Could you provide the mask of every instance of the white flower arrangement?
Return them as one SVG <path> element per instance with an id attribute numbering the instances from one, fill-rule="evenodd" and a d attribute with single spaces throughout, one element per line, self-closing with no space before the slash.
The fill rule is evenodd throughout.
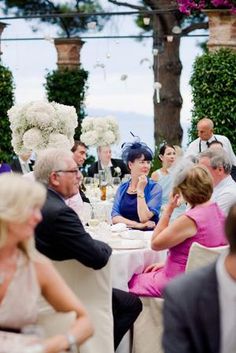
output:
<path id="1" fill-rule="evenodd" d="M 104 146 L 113 144 L 119 142 L 120 136 L 119 130 L 119 126 L 115 118 L 111 116 L 105 117 L 96 117 L 98 118 L 86 117 L 82 122 L 82 133 L 80 138 L 82 142 L 89 146 Z"/>
<path id="2" fill-rule="evenodd" d="M 8 115 L 12 132 L 12 145 L 16 154 L 20 154 L 31 151 L 38 152 L 48 147 L 65 148 L 70 149 L 73 145 L 74 141 L 73 138 L 75 129 L 78 124 L 78 120 L 75 108 L 72 106 L 68 106 L 54 102 L 40 101 L 35 101 L 22 105 L 15 105 L 8 111 Z"/>

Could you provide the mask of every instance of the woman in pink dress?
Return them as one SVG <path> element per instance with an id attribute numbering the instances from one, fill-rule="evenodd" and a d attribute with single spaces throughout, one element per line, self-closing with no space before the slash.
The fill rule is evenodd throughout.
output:
<path id="1" fill-rule="evenodd" d="M 167 284 L 171 279 L 185 271 L 189 250 L 193 242 L 197 242 L 208 247 L 214 247 L 226 244 L 226 239 L 224 233 L 224 222 L 225 218 L 223 214 L 216 203 L 212 203 L 210 200 L 213 189 L 212 179 L 207 169 L 202 166 L 187 166 L 178 174 L 174 183 L 173 195 L 165 208 L 153 234 L 151 244 L 153 250 L 157 250 L 169 249 L 166 262 L 163 264 L 154 264 L 145 269 L 144 273 L 138 274 L 134 274 L 129 283 L 129 288 L 131 292 L 140 296 L 146 296 L 161 297 L 164 289 Z M 190 206 L 189 210 L 169 224 L 172 213 L 177 206 L 181 195 Z"/>

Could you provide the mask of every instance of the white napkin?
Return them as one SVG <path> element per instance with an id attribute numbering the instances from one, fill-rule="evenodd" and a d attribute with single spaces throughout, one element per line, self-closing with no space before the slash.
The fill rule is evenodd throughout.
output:
<path id="1" fill-rule="evenodd" d="M 111 231 L 114 232 L 122 232 L 127 230 L 127 228 L 126 224 L 122 223 L 118 223 L 111 226 Z"/>

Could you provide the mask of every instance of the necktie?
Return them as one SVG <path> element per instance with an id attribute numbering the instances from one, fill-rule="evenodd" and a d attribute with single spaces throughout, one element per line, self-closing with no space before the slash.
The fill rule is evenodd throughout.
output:
<path id="1" fill-rule="evenodd" d="M 206 143 L 207 147 L 208 148 L 209 148 L 210 142 L 207 141 Z"/>

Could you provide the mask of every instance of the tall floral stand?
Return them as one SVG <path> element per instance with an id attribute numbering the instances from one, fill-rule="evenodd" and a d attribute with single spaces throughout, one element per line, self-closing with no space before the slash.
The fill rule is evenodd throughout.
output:
<path id="1" fill-rule="evenodd" d="M 68 68 L 69 69 L 75 69 L 79 67 L 80 63 L 80 51 L 84 43 L 79 37 L 75 38 L 58 38 L 54 40 L 54 42 L 57 52 L 57 65 L 59 70 L 62 69 Z"/>
<path id="2" fill-rule="evenodd" d="M 229 10 L 204 10 L 204 12 L 208 16 L 209 22 L 209 39 L 207 45 L 210 52 L 215 51 L 221 48 L 228 48 L 236 50 L 236 14 L 231 13 Z"/>

